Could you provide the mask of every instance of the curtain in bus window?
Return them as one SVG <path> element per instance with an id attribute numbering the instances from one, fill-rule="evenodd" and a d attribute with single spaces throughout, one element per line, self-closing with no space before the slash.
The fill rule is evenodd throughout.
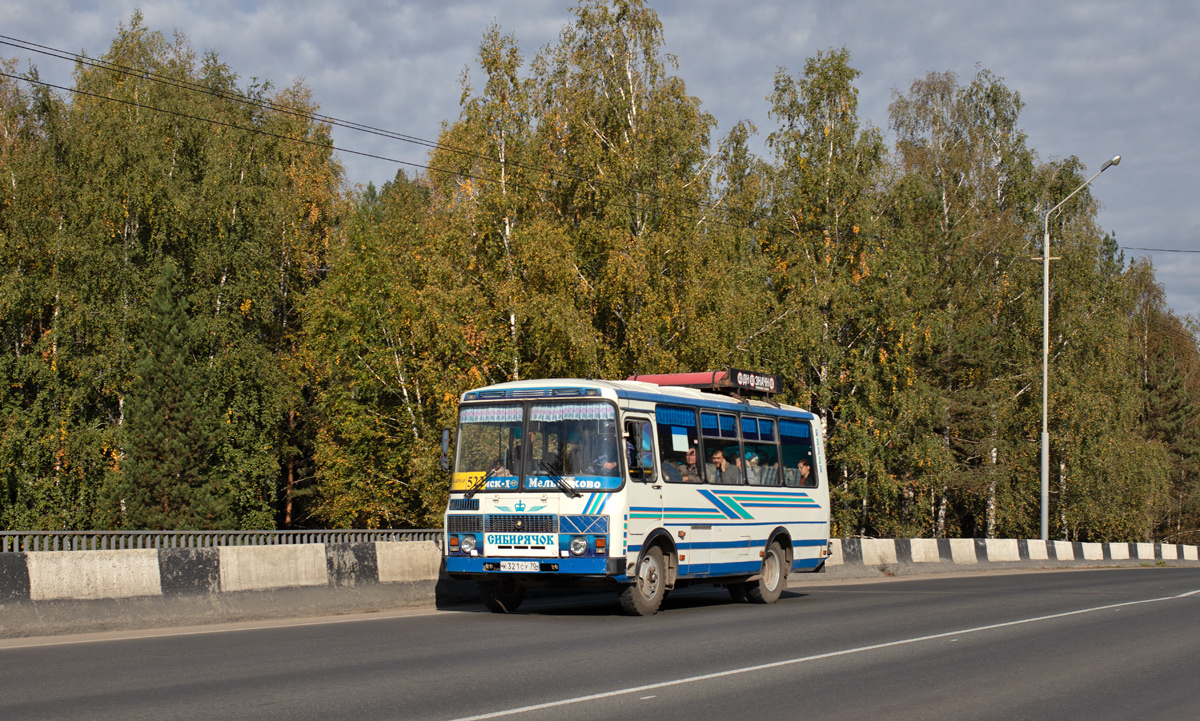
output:
<path id="1" fill-rule="evenodd" d="M 742 432 L 744 440 L 758 440 L 758 428 L 756 419 L 743 417 L 742 422 Z"/>
<path id="2" fill-rule="evenodd" d="M 813 449 L 810 426 L 807 422 L 784 420 L 779 420 L 779 426 L 781 457 L 785 483 L 789 486 L 800 487 L 815 487 L 817 483 L 817 474 L 813 464 Z M 801 467 L 802 460 L 808 468 Z"/>
<path id="3" fill-rule="evenodd" d="M 719 419 L 720 423 L 720 436 L 725 439 L 731 439 L 736 440 L 738 438 L 736 426 L 736 418 L 731 415 L 726 415 L 722 414 Z"/>
<path id="4" fill-rule="evenodd" d="M 460 415 L 461 423 L 520 423 L 523 409 L 518 405 L 501 406 L 468 407 L 463 409 Z"/>
<path id="5" fill-rule="evenodd" d="M 615 409 L 607 403 L 597 402 L 593 403 L 540 403 L 532 406 L 530 415 L 531 421 L 551 422 L 567 420 L 571 421 L 608 420 L 615 420 Z"/>

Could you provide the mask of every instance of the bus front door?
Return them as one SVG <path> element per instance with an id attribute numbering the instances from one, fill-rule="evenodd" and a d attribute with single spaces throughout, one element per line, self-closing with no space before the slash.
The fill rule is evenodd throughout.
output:
<path id="1" fill-rule="evenodd" d="M 627 485 L 628 510 L 627 533 L 627 561 L 629 570 L 634 568 L 648 534 L 663 524 L 663 483 L 661 474 L 656 466 L 657 456 L 654 447 L 655 436 L 649 418 L 627 416 L 625 421 L 624 436 L 629 477 Z"/>

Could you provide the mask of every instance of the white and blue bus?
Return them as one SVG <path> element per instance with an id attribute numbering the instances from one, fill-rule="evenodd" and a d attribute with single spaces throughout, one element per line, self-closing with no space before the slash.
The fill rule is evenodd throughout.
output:
<path id="1" fill-rule="evenodd" d="M 478 581 L 485 606 L 496 612 L 511 612 L 521 604 L 526 588 L 537 586 L 609 586 L 618 591 L 623 609 L 634 616 L 655 614 L 667 590 L 701 582 L 725 586 L 735 600 L 771 603 L 778 599 L 791 572 L 819 572 L 829 552 L 829 495 L 820 425 L 813 413 L 750 395 L 775 391 L 779 377 L 730 369 L 726 371 L 633 377 L 623 382 L 564 379 L 508 382 L 465 392 L 461 399 L 451 491 L 445 520 L 447 573 L 453 578 Z"/>

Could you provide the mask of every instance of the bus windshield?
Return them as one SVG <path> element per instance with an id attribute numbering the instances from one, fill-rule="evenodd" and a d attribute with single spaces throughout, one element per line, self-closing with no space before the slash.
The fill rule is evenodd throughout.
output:
<path id="1" fill-rule="evenodd" d="M 527 437 L 532 457 L 524 487 L 531 489 L 550 489 L 563 486 L 562 481 L 577 490 L 615 490 L 621 486 L 621 470 L 615 408 L 606 402 L 539 402 L 531 405 Z"/>
<path id="2" fill-rule="evenodd" d="M 530 403 L 527 420 L 523 405 L 513 403 L 463 406 L 460 413 L 459 439 L 452 490 L 545 490 L 562 489 L 570 494 L 574 491 L 614 490 L 623 486 L 615 407 L 603 401 L 583 402 L 541 401 Z"/>
<path id="3" fill-rule="evenodd" d="M 519 483 L 523 407 L 518 404 L 499 404 L 495 405 L 463 407 L 460 413 L 458 448 L 451 490 L 517 490 Z M 481 486 L 475 487 L 486 475 L 486 482 Z"/>

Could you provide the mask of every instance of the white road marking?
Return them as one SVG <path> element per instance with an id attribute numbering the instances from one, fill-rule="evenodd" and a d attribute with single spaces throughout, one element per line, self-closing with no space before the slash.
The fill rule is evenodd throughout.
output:
<path id="1" fill-rule="evenodd" d="M 554 701 L 453 719 L 449 721 L 480 721 L 570 705 L 697 682 L 721 678 L 808 662 L 940 639 L 1084 614 L 1158 602 L 1176 600 L 1200 594 L 1200 589 L 1177 595 L 1119 603 L 1047 615 L 876 644 L 711 673 Z"/>

